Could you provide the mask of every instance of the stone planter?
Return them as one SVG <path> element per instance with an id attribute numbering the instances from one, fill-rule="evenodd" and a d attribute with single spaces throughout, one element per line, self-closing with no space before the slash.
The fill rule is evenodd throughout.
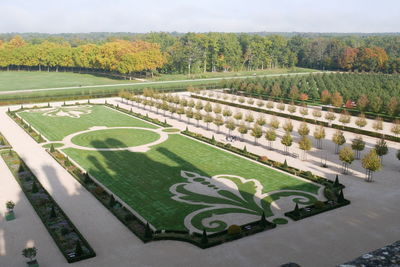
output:
<path id="1" fill-rule="evenodd" d="M 39 267 L 39 262 L 38 264 L 37 260 L 33 260 L 28 262 L 27 263 L 27 267 Z"/>
<path id="2" fill-rule="evenodd" d="M 6 221 L 10 221 L 15 219 L 15 215 L 13 211 L 9 211 L 7 212 L 5 217 Z"/>

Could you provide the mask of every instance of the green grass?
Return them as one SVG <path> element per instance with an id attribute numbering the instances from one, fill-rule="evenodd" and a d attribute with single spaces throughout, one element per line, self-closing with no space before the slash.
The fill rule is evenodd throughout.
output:
<path id="1" fill-rule="evenodd" d="M 242 176 L 247 179 L 258 179 L 264 187 L 264 192 L 287 189 L 299 190 L 316 194 L 319 187 L 315 185 L 290 176 L 204 144 L 180 135 L 170 135 L 167 141 L 154 147 L 146 153 L 135 153 L 124 151 L 105 152 L 93 151 L 86 151 L 69 148 L 63 150 L 68 156 L 76 161 L 93 175 L 103 184 L 121 198 L 158 229 L 184 229 L 183 221 L 186 215 L 197 209 L 205 206 L 201 205 L 191 205 L 173 200 L 169 188 L 174 184 L 187 181 L 179 175 L 182 170 L 196 172 L 204 176 L 210 177 L 214 175 L 227 174 Z M 254 187 L 250 184 L 240 188 L 242 195 L 252 195 Z M 206 200 L 207 196 L 200 195 L 193 198 Z M 207 201 L 213 203 L 213 198 Z"/>
<path id="2" fill-rule="evenodd" d="M 8 91 L 30 89 L 35 89 L 54 88 L 65 87 L 86 86 L 108 84 L 133 83 L 138 81 L 121 80 L 106 78 L 107 77 L 96 76 L 89 74 L 83 74 L 67 72 L 51 72 L 41 71 L 43 72 L 34 71 L 30 72 L 26 71 L 0 71 L 0 91 Z"/>
<path id="3" fill-rule="evenodd" d="M 43 145 L 43 148 L 51 148 L 51 145 L 53 145 L 54 148 L 58 148 L 64 146 L 64 144 L 62 143 L 51 143 L 51 144 L 47 144 Z"/>
<path id="4" fill-rule="evenodd" d="M 41 112 L 26 112 L 26 111 L 18 113 L 21 117 L 27 121 L 45 137 L 51 141 L 61 141 L 66 136 L 73 133 L 82 131 L 94 126 L 121 127 L 127 126 L 130 127 L 157 128 L 157 127 L 143 121 L 104 106 L 95 105 L 90 109 L 92 110 L 90 114 L 83 115 L 79 118 L 61 117 L 53 117 L 43 116 Z"/>
<path id="5" fill-rule="evenodd" d="M 299 73 L 306 73 L 315 72 L 321 70 L 317 70 L 305 68 L 294 67 L 289 69 L 287 68 L 280 68 L 260 70 L 248 71 L 224 72 L 213 72 L 199 73 L 193 74 L 189 76 L 185 74 L 162 74 L 153 78 L 147 80 L 155 81 L 178 80 L 183 80 L 188 78 L 193 79 L 212 78 L 245 76 L 260 75 L 280 74 Z"/>
<path id="6" fill-rule="evenodd" d="M 309 199 L 301 204 L 310 204 L 315 201 L 319 186 L 293 177 L 289 175 L 197 141 L 179 134 L 171 134 L 165 142 L 154 146 L 145 153 L 139 153 L 127 151 L 91 151 L 67 148 L 62 151 L 79 164 L 104 185 L 158 229 L 164 229 L 185 230 L 184 220 L 187 215 L 206 207 L 216 207 L 215 209 L 202 213 L 191 221 L 197 229 L 203 229 L 202 220 L 212 214 L 245 213 L 259 216 L 264 211 L 267 216 L 271 216 L 272 212 L 269 203 L 274 200 L 292 195 L 303 196 Z M 24 118 L 44 135 L 60 138 L 74 131 L 80 131 L 95 125 L 118 126 L 128 126 L 120 124 L 138 124 L 142 127 L 154 128 L 153 126 L 102 106 L 94 106 L 92 113 L 82 116 L 78 119 L 63 117 L 54 118 L 34 113 L 23 112 Z M 241 199 L 230 191 L 232 187 L 215 179 L 203 178 L 195 178 L 192 192 L 181 185 L 176 187 L 177 192 L 187 195 L 181 199 L 191 200 L 189 204 L 172 199 L 171 186 L 189 181 L 181 176 L 181 171 L 195 172 L 205 177 L 211 177 L 217 175 L 234 175 L 246 178 L 246 183 L 235 177 L 228 179 L 238 187 Z M 107 135 L 89 136 L 87 143 L 93 146 L 95 141 L 96 147 L 106 147 L 111 141 L 113 146 L 124 147 L 128 145 L 127 133 L 122 135 L 111 133 Z M 280 190 L 298 190 L 298 193 L 288 192 L 277 192 L 261 201 L 262 209 L 255 203 L 254 196 L 256 188 L 256 183 L 247 179 L 256 179 L 261 185 L 264 193 Z M 225 229 L 226 225 L 222 223 L 213 229 L 206 228 L 209 232 Z M 216 208 L 218 204 L 232 205 L 238 208 Z M 205 189 L 217 192 L 216 196 L 203 193 Z M 302 203 L 298 198 L 295 202 Z"/>
<path id="7" fill-rule="evenodd" d="M 101 148 L 113 148 L 130 147 L 142 145 L 153 142 L 159 139 L 160 135 L 154 132 L 145 130 L 137 129 L 109 129 L 105 130 L 99 130 L 91 132 L 81 134 L 74 137 L 71 140 L 74 144 L 86 147 Z"/>

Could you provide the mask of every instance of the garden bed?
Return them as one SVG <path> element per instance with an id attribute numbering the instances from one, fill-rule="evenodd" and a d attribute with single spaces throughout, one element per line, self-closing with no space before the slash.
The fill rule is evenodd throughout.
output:
<path id="1" fill-rule="evenodd" d="M 63 255 L 69 263 L 75 262 L 96 256 L 96 254 L 86 240 L 55 201 L 30 170 L 14 151 L 10 150 L 11 151 L 1 153 L 2 157 L 19 184 L 22 190 L 34 209 L 53 239 Z"/>

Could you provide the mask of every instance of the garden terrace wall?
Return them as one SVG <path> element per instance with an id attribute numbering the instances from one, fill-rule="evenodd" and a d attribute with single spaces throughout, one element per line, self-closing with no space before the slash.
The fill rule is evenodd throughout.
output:
<path id="1" fill-rule="evenodd" d="M 212 98 L 205 97 L 191 94 L 191 97 L 194 98 L 217 103 L 231 106 L 263 113 L 277 116 L 305 122 L 318 125 L 321 125 L 325 127 L 330 127 L 346 131 L 369 136 L 379 138 L 383 138 L 395 142 L 400 142 L 400 137 L 393 136 L 370 131 L 347 126 L 338 125 L 333 123 L 329 125 L 329 123 L 307 118 L 304 118 L 299 116 L 267 110 L 255 107 L 252 107 L 245 105 L 234 103 L 227 101 L 219 100 Z"/>
<path id="2" fill-rule="evenodd" d="M 56 244 L 67 261 L 70 263 L 79 261 L 96 256 L 96 254 L 89 244 L 65 213 L 42 185 L 36 177 L 22 160 L 14 151 L 10 150 L 11 151 L 0 153 L 27 198 Z M 83 255 L 75 257 L 74 254 L 76 244 L 78 239 L 83 249 Z M 57 219 L 66 223 L 67 228 L 65 226 L 55 227 L 56 223 L 51 222 Z M 61 228 L 66 229 L 70 229 L 68 237 L 62 237 Z M 51 211 L 49 211 L 49 207 L 55 210 L 57 214 L 55 218 L 51 218 Z M 32 192 L 33 188 L 33 183 L 35 183 L 38 190 L 36 193 Z M 44 198 L 35 198 L 35 194 L 40 194 Z M 75 238 L 73 238 L 69 235 L 74 232 Z M 18 165 L 14 164 L 18 161 Z M 69 237 L 72 240 L 68 240 Z"/>

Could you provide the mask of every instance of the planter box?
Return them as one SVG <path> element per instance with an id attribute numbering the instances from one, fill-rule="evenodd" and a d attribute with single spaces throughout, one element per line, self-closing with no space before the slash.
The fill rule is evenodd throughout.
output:
<path id="1" fill-rule="evenodd" d="M 39 262 L 38 264 L 37 260 L 33 260 L 28 262 L 27 263 L 27 267 L 39 267 Z"/>
<path id="2" fill-rule="evenodd" d="M 15 219 L 15 215 L 13 211 L 8 211 L 10 212 L 7 212 L 5 217 L 6 221 L 10 221 Z"/>

